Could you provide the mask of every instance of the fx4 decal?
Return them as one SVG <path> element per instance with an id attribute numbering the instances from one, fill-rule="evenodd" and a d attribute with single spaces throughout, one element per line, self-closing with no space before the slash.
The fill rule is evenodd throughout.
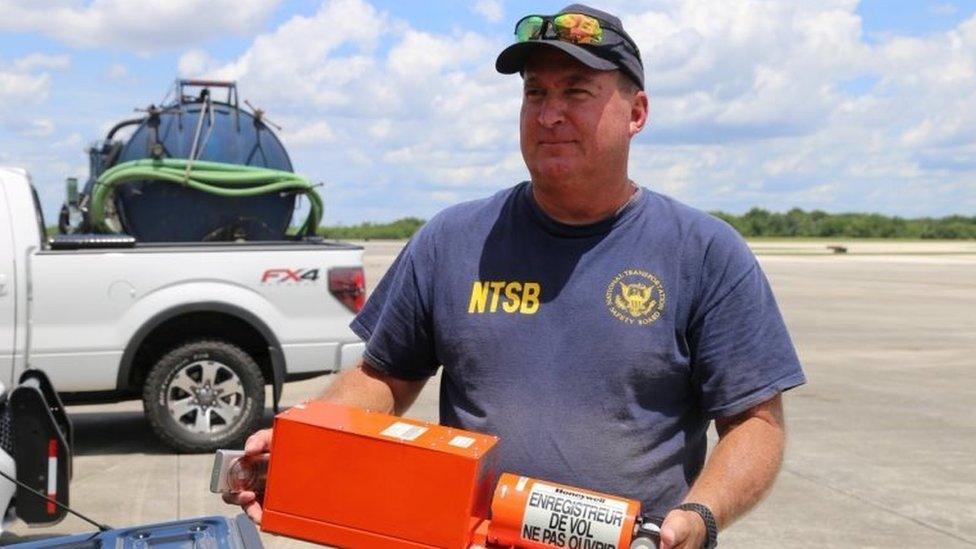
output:
<path id="1" fill-rule="evenodd" d="M 319 269 L 297 268 L 299 269 L 277 268 L 274 268 L 265 270 L 261 278 L 261 283 L 291 283 L 314 282 L 319 279 Z"/>

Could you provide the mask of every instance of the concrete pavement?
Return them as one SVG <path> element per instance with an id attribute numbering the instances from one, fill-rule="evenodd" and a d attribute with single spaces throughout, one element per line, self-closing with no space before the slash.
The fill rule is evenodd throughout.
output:
<path id="1" fill-rule="evenodd" d="M 976 547 L 976 383 L 976 243 L 848 243 L 848 255 L 825 253 L 826 242 L 754 245 L 771 281 L 807 371 L 809 384 L 786 395 L 790 440 L 784 470 L 768 499 L 754 512 L 721 534 L 721 547 L 888 547 L 906 545 L 953 548 Z M 136 401 L 109 405 L 69 407 L 76 429 L 75 476 L 71 486 L 73 506 L 83 513 L 116 527 L 212 514 L 234 515 L 236 511 L 208 492 L 211 456 L 176 455 L 153 438 Z M 366 245 L 367 284 L 373 288 L 403 243 L 371 242 Z M 91 530 L 85 523 L 71 516 L 56 527 L 34 530 L 16 524 L 0 541 L 8 543 L 32 537 Z M 288 406 L 318 393 L 330 378 L 320 378 L 285 386 L 284 401 Z M 432 381 L 408 415 L 436 420 L 438 382 Z M 306 546 L 301 542 L 265 535 L 266 545 L 277 548 Z"/>

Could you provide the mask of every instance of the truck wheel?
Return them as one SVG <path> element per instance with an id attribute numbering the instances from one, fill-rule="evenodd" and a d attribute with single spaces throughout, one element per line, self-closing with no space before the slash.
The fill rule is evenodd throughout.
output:
<path id="1" fill-rule="evenodd" d="M 143 402 L 147 419 L 158 437 L 173 448 L 185 452 L 210 452 L 220 448 L 239 447 L 244 437 L 256 430 L 264 410 L 265 382 L 259 367 L 252 357 L 235 345 L 219 340 L 203 340 L 180 345 L 164 355 L 149 371 L 144 387 Z"/>

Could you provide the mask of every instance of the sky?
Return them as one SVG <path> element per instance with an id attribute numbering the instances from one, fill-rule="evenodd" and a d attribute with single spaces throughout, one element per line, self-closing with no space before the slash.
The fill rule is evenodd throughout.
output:
<path id="1" fill-rule="evenodd" d="M 296 170 L 318 184 L 325 203 L 325 225 L 388 221 L 408 216 L 427 217 L 454 203 L 486 196 L 528 178 L 518 147 L 519 77 L 495 73 L 494 58 L 511 41 L 514 22 L 527 13 L 556 13 L 564 2 L 373 0 L 179 0 L 147 3 L 124 0 L 0 0 L 0 165 L 27 167 L 39 192 L 47 222 L 52 225 L 63 200 L 65 177 L 88 178 L 86 148 L 117 122 L 162 99 L 178 77 L 205 77 L 237 80 L 240 93 L 278 125 Z M 701 209 L 741 213 L 755 206 L 782 212 L 794 207 L 840 212 L 872 212 L 909 217 L 976 214 L 976 0 L 602 0 L 591 5 L 618 14 L 642 51 L 651 106 L 650 123 L 631 145 L 630 176 L 634 181 Z"/>

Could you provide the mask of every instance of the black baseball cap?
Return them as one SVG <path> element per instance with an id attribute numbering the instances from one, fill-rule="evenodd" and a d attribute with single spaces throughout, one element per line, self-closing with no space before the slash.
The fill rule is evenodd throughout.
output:
<path id="1" fill-rule="evenodd" d="M 576 44 L 562 40 L 553 34 L 548 32 L 542 37 L 512 44 L 500 53 L 496 61 L 496 69 L 503 74 L 521 73 L 528 58 L 539 47 L 555 48 L 566 53 L 586 66 L 598 70 L 619 70 L 628 76 L 643 90 L 644 86 L 644 72 L 639 50 L 635 42 L 625 31 L 619 18 L 606 12 L 581 4 L 572 4 L 559 11 L 555 16 L 570 13 L 577 13 L 589 16 L 599 20 L 604 31 L 603 40 L 598 44 Z"/>

